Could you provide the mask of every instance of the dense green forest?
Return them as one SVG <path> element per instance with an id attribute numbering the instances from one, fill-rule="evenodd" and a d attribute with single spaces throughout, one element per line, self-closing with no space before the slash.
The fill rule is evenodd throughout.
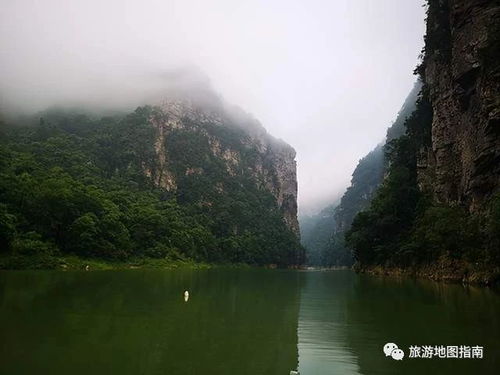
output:
<path id="1" fill-rule="evenodd" d="M 165 140 L 170 169 L 177 180 L 177 190 L 168 191 L 155 185 L 145 171 L 154 171 L 158 162 L 155 150 L 155 129 L 149 120 L 162 115 L 159 109 L 146 106 L 124 116 L 97 117 L 69 111 L 55 110 L 45 112 L 35 125 L 10 122 L 0 124 L 0 266 L 4 268 L 55 267 L 59 257 L 67 255 L 120 261 L 145 258 L 186 259 L 203 262 L 291 265 L 300 262 L 302 250 L 297 238 L 286 226 L 273 196 L 259 185 L 246 169 L 258 150 L 241 142 L 245 135 L 242 129 L 207 124 L 202 128 L 193 123 L 174 130 Z M 207 134 L 217 136 L 219 141 L 241 151 L 243 156 L 237 171 L 228 172 L 225 165 L 210 150 Z M 203 173 L 186 173 L 187 167 L 192 171 L 203 170 Z"/>
<path id="2" fill-rule="evenodd" d="M 465 207 L 436 202 L 432 197 L 419 189 L 417 178 L 417 155 L 422 145 L 429 145 L 431 140 L 431 128 L 433 112 L 424 86 L 416 109 L 405 123 L 406 131 L 404 135 L 389 142 L 386 147 L 386 158 L 388 165 L 387 175 L 371 203 L 369 208 L 356 216 L 346 236 L 346 240 L 360 266 L 379 265 L 390 267 L 408 267 L 435 263 L 439 260 L 464 261 L 479 268 L 500 264 L 500 196 L 492 197 L 479 215 L 471 215 Z"/>

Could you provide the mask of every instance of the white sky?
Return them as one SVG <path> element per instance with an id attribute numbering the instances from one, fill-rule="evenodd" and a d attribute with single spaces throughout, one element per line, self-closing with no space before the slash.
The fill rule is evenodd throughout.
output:
<path id="1" fill-rule="evenodd" d="M 137 90 L 143 76 L 179 66 L 192 65 L 200 67 L 211 79 L 213 86 L 227 101 L 238 105 L 258 118 L 270 133 L 290 143 L 297 151 L 299 182 L 299 206 L 304 213 L 327 203 L 346 188 L 357 161 L 381 141 L 414 82 L 413 72 L 423 43 L 424 11 L 422 0 L 91 0 L 0 0 L 0 106 L 39 109 L 59 102 L 92 97 L 96 101 L 120 102 L 123 92 Z"/>

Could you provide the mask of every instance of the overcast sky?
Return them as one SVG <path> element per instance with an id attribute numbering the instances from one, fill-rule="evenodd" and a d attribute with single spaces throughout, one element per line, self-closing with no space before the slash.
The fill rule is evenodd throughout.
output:
<path id="1" fill-rule="evenodd" d="M 299 207 L 304 213 L 325 204 L 347 187 L 352 172 L 359 159 L 381 141 L 416 79 L 412 73 L 423 44 L 424 9 L 420 0 L 116 0 L 0 0 L 0 107 L 17 106 L 36 110 L 60 102 L 76 101 L 85 98 L 116 104 L 123 100 L 122 94 L 137 88 L 143 78 L 175 67 L 198 66 L 209 76 L 215 89 L 229 102 L 238 105 L 258 118 L 271 134 L 288 142 L 297 150 L 299 185 Z"/>

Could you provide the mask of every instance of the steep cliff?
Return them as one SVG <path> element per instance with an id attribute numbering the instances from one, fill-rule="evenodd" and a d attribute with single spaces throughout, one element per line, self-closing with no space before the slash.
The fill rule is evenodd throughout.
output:
<path id="1" fill-rule="evenodd" d="M 226 177 L 247 176 L 263 189 L 267 190 L 273 195 L 287 225 L 298 237 L 299 227 L 297 217 L 297 185 L 295 151 L 290 145 L 269 135 L 266 131 L 255 119 L 238 109 L 225 107 L 221 104 L 208 106 L 189 99 L 164 100 L 150 120 L 156 131 L 155 149 L 157 157 L 156 167 L 146 169 L 146 173 L 153 179 L 156 185 L 169 191 L 176 192 L 183 180 L 195 178 L 199 175 L 210 176 L 212 186 L 206 186 L 206 189 L 214 188 L 221 193 L 225 191 L 224 181 Z M 209 151 L 211 155 L 205 154 L 200 158 L 186 158 L 187 154 L 192 154 L 194 150 L 181 151 L 175 143 L 175 138 L 190 136 L 199 139 L 201 146 L 192 144 L 200 151 Z M 225 165 L 220 174 L 204 165 L 204 161 L 213 157 Z"/>
<path id="2" fill-rule="evenodd" d="M 416 69 L 424 85 L 415 110 L 405 123 L 406 133 L 388 143 L 386 155 L 388 168 L 383 182 L 375 195 L 369 208 L 356 216 L 346 237 L 347 243 L 353 250 L 359 269 L 380 272 L 407 272 L 427 277 L 488 284 L 500 278 L 500 136 L 500 3 L 496 1 L 472 0 L 428 0 L 427 17 L 427 28 L 422 64 Z"/>
<path id="3" fill-rule="evenodd" d="M 433 113 L 430 143 L 422 145 L 418 161 L 420 186 L 422 190 L 430 191 L 438 202 L 466 204 L 472 211 L 477 209 L 496 192 L 500 190 L 500 2 L 488 0 L 431 0 L 429 4 L 427 26 L 426 43 L 423 63 L 419 70 L 425 83 Z"/>

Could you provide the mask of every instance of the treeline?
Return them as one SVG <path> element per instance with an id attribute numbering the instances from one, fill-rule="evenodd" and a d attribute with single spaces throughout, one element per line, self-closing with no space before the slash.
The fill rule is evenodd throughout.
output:
<path id="1" fill-rule="evenodd" d="M 0 137 L 0 249 L 3 267 L 22 267 L 26 259 L 37 259 L 42 268 L 55 265 L 57 256 L 69 254 L 113 260 L 123 260 L 140 257 L 191 259 L 198 261 L 288 265 L 300 262 L 302 249 L 296 237 L 286 226 L 273 196 L 259 185 L 255 178 L 247 173 L 246 164 L 257 151 L 242 144 L 243 130 L 220 126 L 205 130 L 193 124 L 183 129 L 176 129 L 166 141 L 170 171 L 177 181 L 177 189 L 170 192 L 156 186 L 146 172 L 161 173 L 155 148 L 156 132 L 150 119 L 162 117 L 161 111 L 152 107 L 141 107 L 129 115 L 97 118 L 81 114 L 61 111 L 46 112 L 35 127 L 2 123 Z M 208 133 L 218 137 L 223 146 L 240 147 L 244 160 L 237 171 L 229 174 L 225 164 L 209 149 Z M 186 173 L 187 167 L 201 173 Z"/>

